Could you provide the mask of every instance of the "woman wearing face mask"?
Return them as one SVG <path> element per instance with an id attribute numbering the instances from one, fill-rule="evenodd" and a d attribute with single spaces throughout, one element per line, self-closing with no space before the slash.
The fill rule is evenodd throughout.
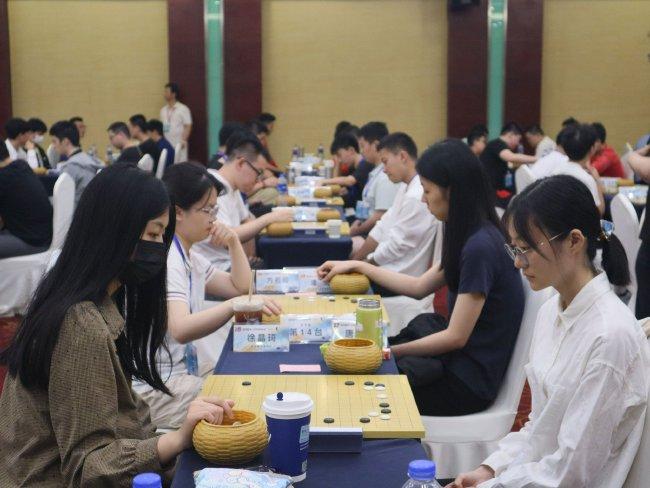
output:
<path id="1" fill-rule="evenodd" d="M 180 163 L 172 166 L 165 172 L 164 181 L 175 210 L 175 233 L 167 260 L 168 354 L 161 350 L 158 362 L 160 374 L 172 397 L 144 382 L 134 383 L 134 388 L 150 406 L 152 419 L 158 427 L 177 428 L 182 425 L 187 407 L 202 389 L 204 378 L 212 372 L 225 339 L 224 334 L 215 334 L 233 315 L 233 298 L 248 292 L 251 276 L 251 269 L 241 243 L 233 230 L 215 220 L 219 196 L 225 187 L 201 165 L 194 163 Z M 193 244 L 209 238 L 213 245 L 227 248 L 232 265 L 230 273 L 219 270 L 192 248 Z M 207 309 L 203 306 L 206 292 L 229 300 Z M 265 297 L 265 313 L 274 314 L 282 313 L 279 307 L 271 298 Z"/>
<path id="2" fill-rule="evenodd" d="M 44 140 L 44 135 L 47 131 L 47 127 L 41 119 L 36 118 L 32 118 L 28 120 L 29 131 L 33 133 L 31 140 L 37 161 L 38 166 L 50 169 L 50 163 L 46 152 L 41 145 Z"/>
<path id="3" fill-rule="evenodd" d="M 359 261 L 327 262 L 319 268 L 319 275 L 327 281 L 337 274 L 355 271 L 365 274 L 374 282 L 398 294 L 421 299 L 447 284 L 450 319 L 448 325 L 441 316 L 423 314 L 413 319 L 399 335 L 389 339 L 398 367 L 408 378 L 420 413 L 424 415 L 463 415 L 484 410 L 492 403 L 498 392 L 513 350 L 523 313 L 524 298 L 521 278 L 513 267 L 504 248 L 505 234 L 495 212 L 493 191 L 481 164 L 465 143 L 459 140 L 449 139 L 431 146 L 421 156 L 416 166 L 424 191 L 423 198 L 432 214 L 444 224 L 442 260 L 419 277 L 412 277 Z"/>
<path id="4" fill-rule="evenodd" d="M 163 346 L 167 325 L 167 306 L 165 294 L 166 256 L 173 235 L 174 213 L 163 183 L 133 167 L 118 166 L 105 169 L 90 184 L 80 200 L 59 258 L 40 284 L 12 343 L 0 355 L 0 362 L 8 366 L 8 374 L 0 400 L 0 486 L 129 486 L 133 476 L 142 471 L 162 471 L 172 466 L 177 454 L 190 446 L 193 428 L 202 418 L 219 424 L 224 415 L 231 415 L 232 401 L 213 398 L 196 399 L 189 407 L 185 421 L 178 431 L 156 437 L 146 404 L 131 390 L 131 379 L 138 379 L 163 392 L 168 392 L 156 368 L 156 352 Z"/>
<path id="5" fill-rule="evenodd" d="M 518 432 L 509 434 L 499 444 L 498 450 L 473 472 L 460 475 L 449 487 L 622 487 L 637 451 L 643 427 L 648 393 L 650 362 L 648 343 L 632 313 L 611 290 L 610 284 L 624 286 L 629 280 L 628 263 L 621 243 L 612 232 L 612 224 L 601 220 L 591 194 L 585 185 L 571 176 L 561 175 L 537 181 L 529 186 L 513 201 L 506 215 L 511 243 L 508 247 L 515 263 L 529 281 L 534 291 L 552 286 L 558 293 L 542 306 L 538 314 L 526 372 L 532 395 L 532 409 L 529 422 Z M 598 242 L 602 243 L 604 272 L 595 269 L 593 263 Z"/>

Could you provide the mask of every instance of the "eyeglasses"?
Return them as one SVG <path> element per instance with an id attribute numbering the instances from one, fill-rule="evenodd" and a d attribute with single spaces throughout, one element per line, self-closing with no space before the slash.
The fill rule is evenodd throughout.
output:
<path id="1" fill-rule="evenodd" d="M 243 157 L 242 158 L 255 172 L 257 176 L 257 178 L 255 179 L 259 180 L 261 179 L 263 175 L 263 171 L 253 165 L 247 158 Z"/>
<path id="2" fill-rule="evenodd" d="M 509 255 L 514 262 L 518 256 L 521 259 L 522 267 L 526 268 L 530 265 L 526 254 L 533 248 L 528 248 L 524 249 L 520 247 L 512 245 L 506 243 L 504 246 Z M 548 239 L 549 243 L 566 233 L 562 232 Z M 536 244 L 540 247 L 544 245 L 546 241 L 543 241 Z"/>
<path id="3" fill-rule="evenodd" d="M 217 205 L 213 205 L 215 206 L 208 206 L 198 209 L 197 211 L 208 215 L 214 218 L 218 217 L 217 216 L 219 206 Z"/>

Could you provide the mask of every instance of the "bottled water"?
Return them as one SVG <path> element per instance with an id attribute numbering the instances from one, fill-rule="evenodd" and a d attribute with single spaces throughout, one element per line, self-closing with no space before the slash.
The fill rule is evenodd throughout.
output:
<path id="1" fill-rule="evenodd" d="M 160 475 L 153 473 L 143 473 L 137 475 L 133 480 L 132 484 L 132 488 L 162 488 L 162 483 Z"/>
<path id="2" fill-rule="evenodd" d="M 441 485 L 435 480 L 436 467 L 435 462 L 428 460 L 417 460 L 409 462 L 408 473 L 409 478 L 402 488 L 441 488 Z"/>
<path id="3" fill-rule="evenodd" d="M 288 192 L 287 180 L 284 174 L 281 174 L 278 179 L 278 182 L 277 189 L 280 194 L 283 195 L 287 194 Z"/>
<path id="4" fill-rule="evenodd" d="M 320 143 L 317 149 L 317 156 L 320 162 L 322 162 L 324 158 L 325 154 L 324 147 L 322 143 Z"/>
<path id="5" fill-rule="evenodd" d="M 114 163 L 114 161 L 113 150 L 112 145 L 109 144 L 107 147 L 106 152 L 106 163 L 109 165 Z"/>

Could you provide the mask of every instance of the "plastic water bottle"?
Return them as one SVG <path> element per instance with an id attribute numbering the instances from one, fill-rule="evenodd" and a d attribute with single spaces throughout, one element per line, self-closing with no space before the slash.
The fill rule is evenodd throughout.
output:
<path id="1" fill-rule="evenodd" d="M 298 161 L 300 156 L 300 150 L 297 144 L 295 144 L 292 150 L 291 161 Z"/>
<path id="2" fill-rule="evenodd" d="M 441 485 L 435 480 L 436 466 L 434 462 L 429 460 L 417 460 L 409 462 L 408 473 L 409 479 L 401 488 L 441 488 Z"/>
<path id="3" fill-rule="evenodd" d="M 132 488 L 162 488 L 162 481 L 160 476 L 156 473 L 143 473 L 137 475 L 133 480 L 132 484 Z"/>
<path id="4" fill-rule="evenodd" d="M 96 145 L 91 145 L 90 149 L 89 147 L 88 154 L 93 158 L 95 158 L 97 154 L 97 150 Z"/>
<path id="5" fill-rule="evenodd" d="M 506 189 L 512 189 L 514 181 L 512 172 L 508 170 L 505 175 L 504 180 L 504 184 Z"/>
<path id="6" fill-rule="evenodd" d="M 317 156 L 320 162 L 322 162 L 325 156 L 325 152 L 324 147 L 322 143 L 320 143 L 317 149 Z"/>
<path id="7" fill-rule="evenodd" d="M 278 179 L 277 189 L 279 193 L 279 194 L 284 195 L 288 193 L 287 179 L 286 178 L 284 174 L 281 174 Z"/>
<path id="8" fill-rule="evenodd" d="M 114 163 L 113 149 L 111 144 L 107 145 L 106 154 L 106 161 L 109 165 Z"/>

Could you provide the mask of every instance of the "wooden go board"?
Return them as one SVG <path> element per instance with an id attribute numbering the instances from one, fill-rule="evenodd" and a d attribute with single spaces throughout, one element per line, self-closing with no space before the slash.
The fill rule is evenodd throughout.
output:
<path id="1" fill-rule="evenodd" d="M 333 315 L 337 316 L 356 312 L 358 299 L 379 299 L 381 304 L 383 320 L 388 321 L 388 314 L 383 304 L 379 295 L 301 295 L 273 295 L 272 298 L 280 304 L 282 308 L 283 314 L 292 314 L 296 315 L 311 314 Z M 263 318 L 263 322 L 270 323 L 276 323 L 279 319 L 275 316 L 265 316 Z"/>
<path id="2" fill-rule="evenodd" d="M 315 404 L 311 419 L 311 427 L 362 427 L 364 438 L 424 438 L 425 430 L 407 379 L 405 375 L 212 375 L 205 380 L 201 395 L 211 395 L 234 400 L 235 408 L 255 412 L 265 418 L 262 405 L 266 395 L 289 391 L 309 394 Z M 367 386 L 365 382 L 373 382 Z"/>
<path id="3" fill-rule="evenodd" d="M 321 231 L 326 232 L 327 228 L 327 222 L 292 222 L 292 227 L 296 232 L 296 230 L 303 231 L 311 231 L 309 230 L 317 231 Z M 340 232 L 342 236 L 349 236 L 350 232 L 350 227 L 349 222 L 343 221 L 341 225 L 341 230 Z M 266 232 L 266 228 L 265 228 L 259 233 L 265 236 Z"/>

